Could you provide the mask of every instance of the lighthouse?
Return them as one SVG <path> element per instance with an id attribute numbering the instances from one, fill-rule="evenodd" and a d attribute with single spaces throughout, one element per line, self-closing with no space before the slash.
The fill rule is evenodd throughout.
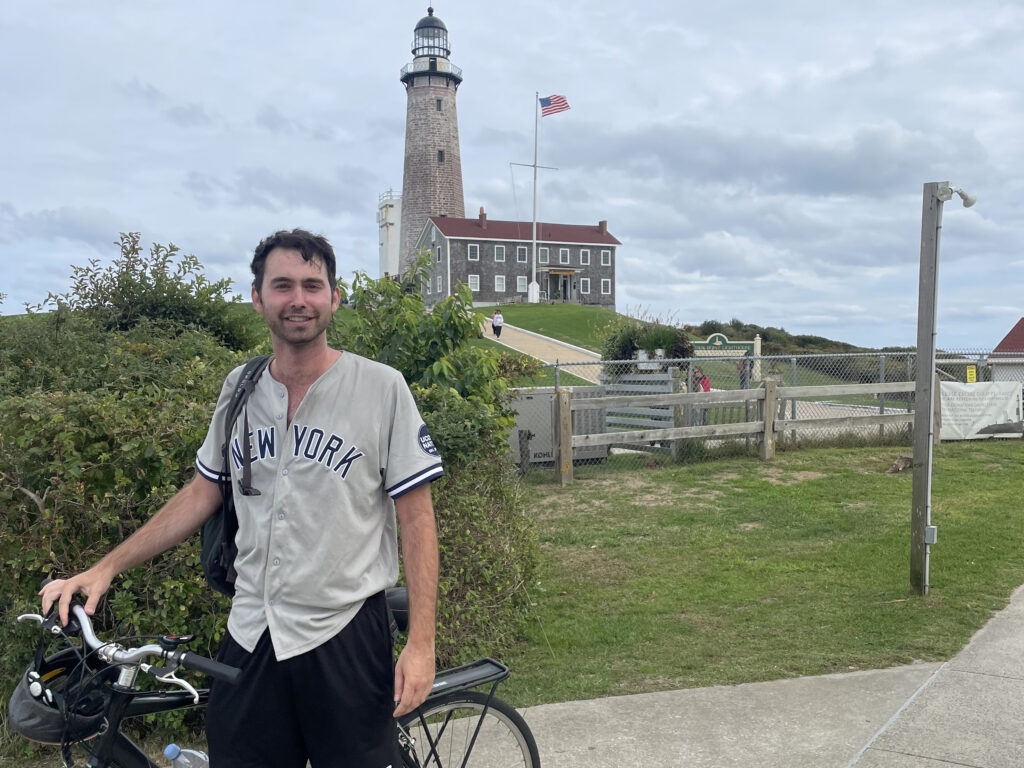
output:
<path id="1" fill-rule="evenodd" d="M 412 48 L 413 61 L 402 68 L 400 78 L 407 91 L 407 106 L 400 235 L 400 268 L 404 275 L 414 258 L 416 241 L 430 216 L 464 218 L 464 200 L 455 93 L 462 81 L 462 71 L 451 63 L 447 28 L 431 7 L 415 27 Z"/>

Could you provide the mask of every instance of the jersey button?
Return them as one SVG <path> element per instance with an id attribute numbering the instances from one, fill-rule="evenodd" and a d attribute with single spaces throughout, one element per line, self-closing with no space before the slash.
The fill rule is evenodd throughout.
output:
<path id="1" fill-rule="evenodd" d="M 285 514 L 283 513 L 279 513 L 278 515 L 278 519 L 281 520 L 282 520 L 285 518 Z"/>
<path id="2" fill-rule="evenodd" d="M 274 558 L 273 563 L 274 566 L 279 566 L 280 564 L 280 559 L 278 558 Z"/>
<path id="3" fill-rule="evenodd" d="M 276 419 L 279 420 L 283 419 L 284 417 L 284 415 L 280 413 L 276 415 Z"/>
<path id="4" fill-rule="evenodd" d="M 287 476 L 289 472 L 287 468 L 282 470 L 282 474 L 283 476 Z"/>

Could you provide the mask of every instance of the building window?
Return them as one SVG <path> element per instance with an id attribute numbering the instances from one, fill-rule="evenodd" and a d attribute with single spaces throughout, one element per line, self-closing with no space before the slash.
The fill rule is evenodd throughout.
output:
<path id="1" fill-rule="evenodd" d="M 602 295 L 611 295 L 611 283 L 610 279 L 601 279 L 601 291 Z"/>
<path id="2" fill-rule="evenodd" d="M 589 295 L 590 291 L 590 278 L 580 278 L 580 293 L 582 294 Z"/>
<path id="3" fill-rule="evenodd" d="M 590 263 L 590 253 L 589 249 L 581 249 L 580 254 L 580 262 L 581 266 L 588 266 Z"/>
<path id="4" fill-rule="evenodd" d="M 436 262 L 441 264 L 442 258 L 443 246 L 438 246 L 437 249 L 436 258 Z"/>
<path id="5" fill-rule="evenodd" d="M 563 265 L 567 265 L 570 263 L 569 252 L 569 248 L 560 248 L 559 251 L 559 263 Z"/>
<path id="6" fill-rule="evenodd" d="M 438 150 L 437 155 L 438 163 L 443 163 L 444 161 L 444 150 Z"/>
<path id="7" fill-rule="evenodd" d="M 518 293 L 526 293 L 528 289 L 528 281 L 526 276 L 517 276 L 517 287 L 516 289 Z"/>
<path id="8" fill-rule="evenodd" d="M 549 249 L 546 247 L 542 247 L 538 249 L 538 262 L 545 265 L 549 263 Z"/>
<path id="9" fill-rule="evenodd" d="M 429 278 L 425 281 L 425 293 L 429 295 L 431 292 L 431 282 Z"/>
<path id="10" fill-rule="evenodd" d="M 442 100 L 440 99 L 436 99 L 436 109 L 437 113 L 442 111 Z"/>
<path id="11" fill-rule="evenodd" d="M 436 290 L 439 295 L 442 291 L 442 277 L 437 275 L 436 280 Z"/>
<path id="12" fill-rule="evenodd" d="M 526 246 L 517 246 L 517 263 L 527 263 L 528 257 L 528 250 Z"/>
<path id="13" fill-rule="evenodd" d="M 494 258 L 495 262 L 505 262 L 505 245 L 494 245 Z"/>
<path id="14" fill-rule="evenodd" d="M 479 244 L 472 243 L 468 245 L 468 261 L 479 261 Z"/>
<path id="15" fill-rule="evenodd" d="M 468 283 L 469 287 L 472 292 L 479 292 L 480 286 L 480 280 L 478 274 L 468 274 Z"/>
<path id="16" fill-rule="evenodd" d="M 494 280 L 494 289 L 496 293 L 505 293 L 505 275 L 495 275 Z"/>
<path id="17" fill-rule="evenodd" d="M 601 250 L 601 266 L 611 266 L 611 250 Z"/>

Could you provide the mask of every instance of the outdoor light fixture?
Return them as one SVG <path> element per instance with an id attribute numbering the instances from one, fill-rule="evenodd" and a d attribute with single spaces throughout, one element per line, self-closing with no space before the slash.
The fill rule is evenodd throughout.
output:
<path id="1" fill-rule="evenodd" d="M 913 443 L 913 466 L 910 579 L 913 591 L 923 595 L 928 593 L 930 546 L 937 542 L 937 528 L 931 524 L 931 490 L 933 447 L 935 436 L 936 317 L 939 243 L 941 230 L 943 202 L 950 200 L 954 193 L 960 197 L 965 208 L 973 206 L 978 198 L 959 188 L 953 188 L 949 182 L 932 182 L 924 184 L 919 284 L 918 330 Z"/>
<path id="2" fill-rule="evenodd" d="M 977 201 L 977 196 L 968 193 L 964 190 L 960 188 L 952 188 L 948 182 L 944 182 L 939 184 L 936 192 L 936 196 L 939 201 L 945 202 L 949 201 L 954 193 L 960 197 L 965 208 L 971 208 Z"/>

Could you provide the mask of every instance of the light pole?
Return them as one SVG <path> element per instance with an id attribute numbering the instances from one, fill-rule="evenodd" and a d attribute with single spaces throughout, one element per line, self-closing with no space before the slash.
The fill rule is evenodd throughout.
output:
<path id="1" fill-rule="evenodd" d="M 966 208 L 975 205 L 976 197 L 958 188 L 954 189 L 949 182 L 924 183 L 919 283 L 919 296 L 913 458 L 910 578 L 912 591 L 923 596 L 929 591 L 929 566 L 930 546 L 937 541 L 936 527 L 931 524 L 931 487 L 935 418 L 936 311 L 938 278 L 938 260 L 943 204 L 956 192 Z"/>

